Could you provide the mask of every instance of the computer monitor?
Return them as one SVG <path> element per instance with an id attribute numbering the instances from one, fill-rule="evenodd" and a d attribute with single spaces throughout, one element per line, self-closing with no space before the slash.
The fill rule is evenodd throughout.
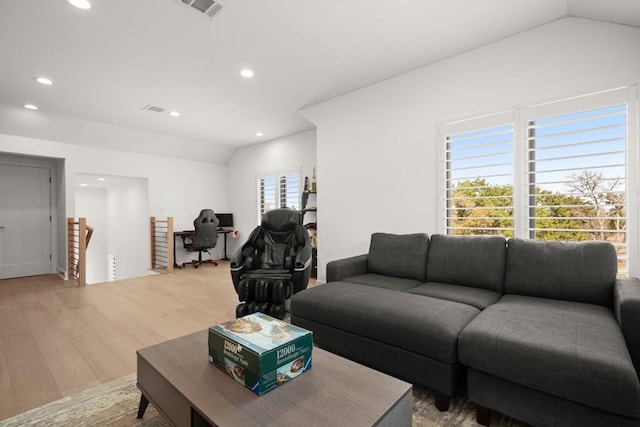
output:
<path id="1" fill-rule="evenodd" d="M 225 228 L 232 228 L 233 226 L 233 214 L 231 213 L 217 213 L 215 214 L 219 221 L 218 227 Z"/>

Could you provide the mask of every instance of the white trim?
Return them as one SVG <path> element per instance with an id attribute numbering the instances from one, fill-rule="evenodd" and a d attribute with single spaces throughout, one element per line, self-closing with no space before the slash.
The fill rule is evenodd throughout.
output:
<path id="1" fill-rule="evenodd" d="M 640 124 L 639 94 L 638 85 L 633 85 L 627 88 L 628 117 L 627 170 L 627 239 L 628 257 L 628 269 L 630 277 L 640 277 L 640 166 Z"/>

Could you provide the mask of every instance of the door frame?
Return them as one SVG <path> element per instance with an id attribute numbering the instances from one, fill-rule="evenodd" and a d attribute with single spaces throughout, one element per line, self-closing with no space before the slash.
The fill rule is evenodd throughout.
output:
<path id="1" fill-rule="evenodd" d="M 3 152 L 0 152 L 0 164 L 5 165 L 23 167 L 36 167 L 45 169 L 49 169 L 51 181 L 50 188 L 50 210 L 51 218 L 49 230 L 50 246 L 51 255 L 49 271 L 50 274 L 57 273 L 64 274 L 67 272 L 59 266 L 57 262 L 58 258 L 58 243 L 57 234 L 59 217 L 58 212 L 58 207 L 56 201 L 60 192 L 58 181 L 58 163 L 60 159 L 44 157 L 12 154 Z"/>

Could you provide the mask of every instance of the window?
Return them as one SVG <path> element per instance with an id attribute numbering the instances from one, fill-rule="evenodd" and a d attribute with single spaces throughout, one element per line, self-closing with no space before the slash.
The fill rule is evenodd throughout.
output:
<path id="1" fill-rule="evenodd" d="M 546 238 L 570 240 L 607 240 L 620 243 L 625 241 L 624 235 L 626 199 L 625 195 L 626 131 L 626 104 L 557 116 L 530 121 L 528 127 L 528 149 L 529 185 L 532 190 L 529 196 L 530 222 L 530 237 L 540 236 Z"/>
<path id="2" fill-rule="evenodd" d="M 300 172 L 288 171 L 284 171 L 261 175 L 257 178 L 258 194 L 257 207 L 258 205 L 258 225 L 260 222 L 265 212 L 275 208 L 285 208 L 300 209 L 300 196 L 301 192 L 300 179 Z"/>
<path id="3" fill-rule="evenodd" d="M 277 206 L 276 177 L 266 177 L 258 179 L 259 191 L 259 207 L 258 218 L 260 221 L 264 213 L 276 207 Z"/>
<path id="4" fill-rule="evenodd" d="M 548 103 L 519 108 L 509 112 L 448 123 L 442 126 L 444 145 L 444 228 L 447 234 L 493 234 L 550 240 L 605 240 L 615 245 L 618 253 L 620 275 L 628 276 L 630 260 L 638 258 L 638 212 L 632 207 L 637 205 L 638 176 L 633 174 L 637 160 L 637 112 L 636 89 L 632 87 Z"/>
<path id="5" fill-rule="evenodd" d="M 508 118 L 503 115 L 498 115 L 490 118 L 483 118 L 483 124 L 489 126 L 472 130 L 463 130 L 466 123 L 461 124 L 458 131 L 446 135 L 446 229 L 448 234 L 464 235 L 475 234 L 499 234 L 513 237 L 514 224 L 513 205 L 513 156 L 514 126 L 511 122 L 494 125 L 488 122 L 501 122 Z M 472 122 L 472 126 L 481 124 Z"/>

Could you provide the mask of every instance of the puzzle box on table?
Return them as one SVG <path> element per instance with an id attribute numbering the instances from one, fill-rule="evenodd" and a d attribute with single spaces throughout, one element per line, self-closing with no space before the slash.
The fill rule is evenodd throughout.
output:
<path id="1" fill-rule="evenodd" d="M 261 313 L 256 313 L 210 327 L 208 339 L 209 351 L 209 361 L 259 396 L 294 378 L 310 369 L 312 365 L 312 357 L 313 341 L 312 332 Z"/>

